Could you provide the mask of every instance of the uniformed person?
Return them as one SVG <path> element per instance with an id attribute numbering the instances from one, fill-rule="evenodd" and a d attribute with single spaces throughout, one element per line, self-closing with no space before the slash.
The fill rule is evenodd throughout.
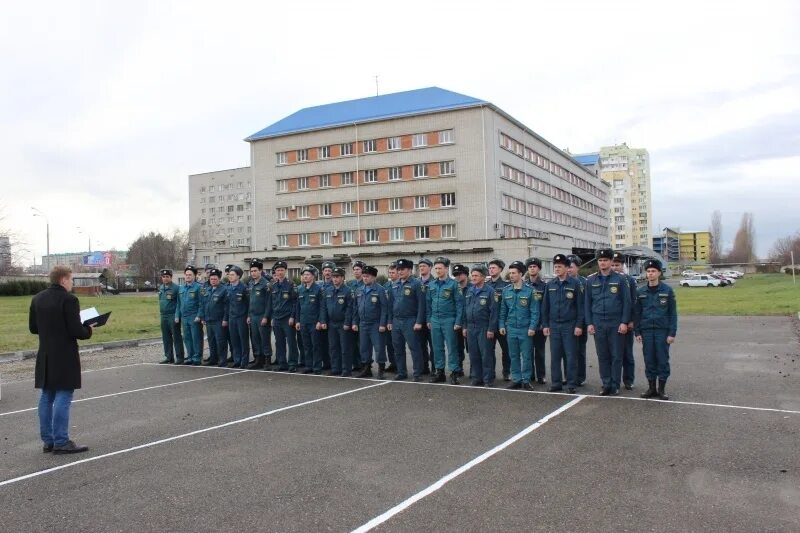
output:
<path id="1" fill-rule="evenodd" d="M 532 375 L 532 382 L 534 379 L 541 384 L 546 384 L 546 344 L 547 338 L 543 333 L 541 327 L 532 339 L 532 362 L 533 366 Z M 541 315 L 541 305 L 544 297 L 546 284 L 544 280 L 541 276 L 542 260 L 535 257 L 530 257 L 525 262 L 527 270 L 525 278 L 525 282 L 534 289 L 534 305 L 538 306 Z"/>
<path id="2" fill-rule="evenodd" d="M 632 390 L 635 377 L 635 365 L 633 345 L 634 343 L 634 332 L 633 315 L 628 325 L 628 332 L 624 335 L 623 346 L 622 377 L 622 382 L 626 390 Z M 620 252 L 614 252 L 612 260 L 612 269 L 627 280 L 629 287 L 629 293 L 631 301 L 631 307 L 633 310 L 637 297 L 637 283 L 634 277 L 625 273 L 625 256 Z"/>
<path id="3" fill-rule="evenodd" d="M 577 338 L 576 357 L 576 383 L 577 387 L 583 386 L 586 380 L 586 349 L 588 336 L 585 330 L 584 334 Z M 581 297 L 582 304 L 585 300 L 586 278 L 580 275 L 579 271 L 582 261 L 576 254 L 568 256 L 569 263 L 568 270 L 568 274 L 571 278 L 575 278 L 580 283 Z M 585 326 L 585 307 L 582 305 L 583 316 L 581 318 Z"/>
<path id="4" fill-rule="evenodd" d="M 631 320 L 631 309 L 628 284 L 627 280 L 612 270 L 613 249 L 600 249 L 597 255 L 599 271 L 588 277 L 585 295 L 585 314 L 588 333 L 594 336 L 602 385 L 601 396 L 619 395 L 622 368 L 623 338 L 628 329 L 628 324 Z"/>
<path id="5" fill-rule="evenodd" d="M 318 335 L 320 348 L 319 349 L 323 365 L 323 371 L 331 371 L 331 362 L 328 333 L 323 331 Z M 321 278 L 319 282 L 324 296 L 325 289 L 333 285 L 332 277 L 332 273 L 336 266 L 332 261 L 324 261 L 321 266 Z"/>
<path id="6" fill-rule="evenodd" d="M 416 383 L 422 381 L 421 375 L 425 364 L 420 346 L 417 332 L 421 330 L 425 315 L 425 295 L 421 283 L 415 278 L 411 277 L 413 262 L 407 259 L 399 259 L 397 263 L 398 280 L 392 287 L 390 296 L 389 315 L 387 328 L 391 330 L 395 353 L 396 364 L 398 369 L 395 380 L 403 380 L 408 378 L 405 346 L 408 345 L 412 358 L 412 364 L 413 378 Z"/>
<path id="7" fill-rule="evenodd" d="M 458 285 L 462 298 L 464 298 L 469 288 L 469 279 L 470 273 L 469 268 L 462 264 L 454 264 L 452 267 L 452 274 Z M 458 368 L 456 372 L 458 377 L 464 377 L 464 363 L 467 346 L 467 339 L 465 335 L 461 334 L 457 334 L 457 352 Z"/>
<path id="8" fill-rule="evenodd" d="M 271 298 L 272 324 L 276 345 L 276 360 L 278 370 L 296 372 L 298 361 L 298 353 L 296 341 L 296 332 L 294 328 L 295 316 L 296 290 L 291 281 L 286 278 L 287 262 L 280 260 L 274 264 L 274 275 L 271 287 Z M 287 347 L 288 349 L 288 362 L 287 359 Z"/>
<path id="9" fill-rule="evenodd" d="M 555 278 L 546 283 L 542 305 L 542 319 L 543 333 L 550 338 L 551 366 L 552 383 L 549 392 L 563 391 L 562 378 L 566 378 L 567 389 L 569 393 L 574 393 L 577 385 L 577 339 L 584 334 L 582 291 L 579 281 L 568 276 L 567 270 L 569 261 L 565 255 L 557 254 L 553 259 Z M 562 365 L 566 367 L 566 376 L 562 376 Z"/>
<path id="10" fill-rule="evenodd" d="M 225 350 L 221 356 L 224 355 L 226 360 L 226 365 L 233 365 L 233 351 L 229 328 L 227 326 L 222 329 L 226 340 Z M 226 264 L 223 271 L 223 276 L 220 284 L 227 290 L 229 283 L 228 275 L 231 268 L 235 265 L 231 264 Z"/>
<path id="11" fill-rule="evenodd" d="M 397 372 L 397 368 L 395 358 L 394 348 L 391 331 L 387 330 L 383 333 L 384 343 L 387 356 L 388 364 L 384 372 L 393 373 Z M 392 261 L 389 265 L 387 270 L 388 278 L 383 288 L 386 290 L 387 298 L 390 297 L 392 285 L 396 282 L 398 278 L 396 265 L 396 261 Z"/>
<path id="12" fill-rule="evenodd" d="M 420 345 L 425 363 L 423 374 L 434 373 L 435 369 L 431 331 L 428 324 L 427 314 L 422 324 L 422 327 L 417 334 L 420 340 Z M 422 258 L 418 263 L 418 277 L 424 291 L 427 291 L 429 285 L 434 279 L 431 273 L 433 262 L 427 258 Z M 427 313 L 427 309 L 423 312 Z"/>
<path id="13" fill-rule="evenodd" d="M 485 282 L 495 291 L 495 302 L 498 306 L 498 314 L 503 290 L 508 284 L 507 281 L 503 279 L 502 272 L 505 267 L 505 263 L 500 259 L 494 258 L 488 262 L 489 277 Z M 510 358 L 509 353 L 508 340 L 506 336 L 500 335 L 496 330 L 495 335 L 494 345 L 499 344 L 501 348 L 502 360 L 502 372 L 504 381 L 509 381 L 510 369 Z M 494 346 L 492 352 L 494 357 L 495 350 Z"/>
<path id="14" fill-rule="evenodd" d="M 386 360 L 382 333 L 386 331 L 386 326 L 388 319 L 388 301 L 384 287 L 376 282 L 378 270 L 372 266 L 365 266 L 362 271 L 364 284 L 355 291 L 355 306 L 353 316 L 353 330 L 359 333 L 359 341 L 362 370 L 358 377 L 372 377 L 372 366 L 373 356 L 378 365 L 377 379 L 384 379 L 385 364 Z"/>
<path id="15" fill-rule="evenodd" d="M 519 389 L 532 390 L 531 381 L 532 370 L 531 353 L 531 337 L 535 336 L 540 320 L 539 311 L 534 302 L 535 295 L 533 289 L 524 283 L 523 276 L 526 270 L 525 264 L 520 261 L 515 261 L 509 265 L 509 275 L 510 283 L 504 287 L 501 297 L 499 319 L 499 333 L 507 337 L 509 350 L 512 382 L 508 389 Z"/>
<path id="16" fill-rule="evenodd" d="M 497 311 L 498 307 L 495 302 L 494 291 L 485 281 L 489 271 L 484 265 L 474 265 L 470 273 L 472 284 L 466 288 L 465 295 L 463 336 L 467 338 L 467 345 L 469 352 L 471 385 L 492 387 L 494 383 L 495 375 L 494 338 L 498 320 Z"/>
<path id="17" fill-rule="evenodd" d="M 347 285 L 350 290 L 354 299 L 356 290 L 363 285 L 362 277 L 363 269 L 367 264 L 360 260 L 357 260 L 353 262 L 351 269 L 353 274 L 353 279 L 347 281 Z M 353 371 L 360 371 L 361 369 L 359 341 L 359 334 L 351 329 L 350 335 L 352 339 L 350 343 L 351 347 L 353 366 Z"/>
<path id="18" fill-rule="evenodd" d="M 200 365 L 202 358 L 200 335 L 200 321 L 197 315 L 201 301 L 200 292 L 201 285 L 194 279 L 198 268 L 188 264 L 184 271 L 184 283 L 180 288 L 175 317 L 180 320 L 184 336 L 184 341 L 186 353 L 185 365 Z"/>
<path id="19" fill-rule="evenodd" d="M 449 276 L 449 259 L 445 257 L 437 257 L 434 262 L 435 279 L 428 284 L 428 289 L 426 293 L 426 308 L 427 326 L 431 333 L 433 349 L 435 372 L 430 381 L 434 383 L 446 381 L 445 366 L 450 373 L 450 383 L 455 385 L 459 384 L 457 372 L 459 368 L 457 353 L 457 337 L 460 333 L 463 319 L 463 301 L 461 292 L 456 281 Z"/>
<path id="20" fill-rule="evenodd" d="M 271 315 L 271 300 L 269 283 L 263 273 L 263 262 L 254 258 L 250 263 L 248 287 L 249 305 L 247 321 L 250 331 L 250 338 L 254 360 L 247 368 L 254 369 L 265 369 L 270 363 L 272 358 L 271 331 L 270 321 Z"/>
<path id="21" fill-rule="evenodd" d="M 324 289 L 323 296 L 322 315 L 320 320 L 322 329 L 327 331 L 328 345 L 330 347 L 331 375 L 352 376 L 352 356 L 349 333 L 352 325 L 353 301 L 351 291 L 344 283 L 345 272 L 343 268 L 334 268 L 332 272 L 332 283 Z"/>
<path id="22" fill-rule="evenodd" d="M 238 266 L 234 264 L 228 273 L 229 284 L 228 289 L 228 315 L 227 326 L 229 330 L 231 339 L 233 360 L 232 366 L 238 368 L 248 368 L 250 353 L 249 333 L 247 322 L 249 307 L 249 296 L 247 287 L 240 281 L 244 271 Z"/>
<path id="23" fill-rule="evenodd" d="M 209 270 L 208 278 L 209 286 L 201 304 L 198 316 L 205 327 L 208 337 L 209 356 L 208 365 L 226 366 L 227 339 L 224 332 L 223 322 L 227 323 L 228 317 L 228 289 L 220 283 L 222 272 L 215 268 Z"/>
<path id="24" fill-rule="evenodd" d="M 307 265 L 301 272 L 301 284 L 297 291 L 297 318 L 296 329 L 301 332 L 303 348 L 302 353 L 304 357 L 303 366 L 303 373 L 310 373 L 321 374 L 323 365 L 320 351 L 319 340 L 321 329 L 322 287 L 315 282 L 316 269 Z"/>
<path id="25" fill-rule="evenodd" d="M 643 344 L 643 352 L 645 364 L 645 373 L 648 380 L 648 390 L 640 396 L 646 398 L 657 397 L 662 400 L 670 399 L 665 392 L 666 382 L 670 375 L 669 348 L 674 342 L 677 335 L 677 308 L 673 289 L 660 280 L 662 266 L 659 260 L 649 259 L 644 264 L 648 284 L 637 289 L 635 336 L 637 340 Z"/>
<path id="26" fill-rule="evenodd" d="M 215 268 L 215 265 L 209 263 L 204 266 L 203 279 L 197 279 L 201 286 L 200 291 L 201 305 L 207 296 L 210 287 L 209 276 L 210 271 Z M 200 332 L 200 352 L 203 353 L 204 349 L 204 327 L 201 320 L 198 325 Z M 210 365 L 210 354 L 209 357 L 203 359 L 203 365 Z"/>
<path id="27" fill-rule="evenodd" d="M 181 334 L 180 320 L 175 313 L 179 297 L 179 286 L 172 281 L 172 270 L 163 268 L 160 272 L 162 282 L 158 289 L 160 320 L 164 357 L 160 364 L 166 364 L 170 363 L 183 364 L 184 356 L 183 340 Z"/>

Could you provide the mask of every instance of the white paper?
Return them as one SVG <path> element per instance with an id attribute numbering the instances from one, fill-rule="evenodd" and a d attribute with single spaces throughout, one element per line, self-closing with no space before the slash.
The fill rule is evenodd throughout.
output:
<path id="1" fill-rule="evenodd" d="M 99 314 L 95 307 L 91 307 L 84 310 L 80 311 L 80 319 L 82 323 L 88 320 L 99 316 Z"/>

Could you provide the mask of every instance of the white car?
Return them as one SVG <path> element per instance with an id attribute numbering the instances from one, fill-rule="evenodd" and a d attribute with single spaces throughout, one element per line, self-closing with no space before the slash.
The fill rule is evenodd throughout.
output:
<path id="1" fill-rule="evenodd" d="M 699 275 L 683 279 L 679 282 L 682 287 L 718 287 L 722 285 L 722 281 L 720 279 L 707 275 Z"/>
<path id="2" fill-rule="evenodd" d="M 738 279 L 744 276 L 743 272 L 728 270 L 730 271 L 725 271 L 721 274 L 725 277 Z"/>
<path id="3" fill-rule="evenodd" d="M 685 270 L 681 272 L 681 276 L 685 277 L 694 276 L 696 273 L 696 271 L 692 270 Z"/>

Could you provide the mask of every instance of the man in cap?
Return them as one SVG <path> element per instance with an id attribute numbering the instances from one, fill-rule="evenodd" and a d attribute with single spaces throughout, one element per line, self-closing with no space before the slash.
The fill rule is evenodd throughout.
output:
<path id="1" fill-rule="evenodd" d="M 503 279 L 502 272 L 505 267 L 505 262 L 498 258 L 494 258 L 489 261 L 488 266 L 489 277 L 486 281 L 487 285 L 494 290 L 495 296 L 495 302 L 499 310 L 503 290 L 509 283 Z M 504 381 L 509 381 L 510 367 L 510 358 L 509 353 L 508 340 L 506 336 L 500 335 L 495 330 L 495 344 L 500 343 L 502 358 L 502 371 Z M 494 346 L 492 353 L 495 352 Z"/>
<path id="2" fill-rule="evenodd" d="M 532 339 L 532 359 L 533 367 L 532 380 L 535 379 L 538 383 L 543 384 L 546 382 L 546 342 L 547 338 L 540 328 Z M 541 314 L 541 306 L 544 296 L 546 283 L 541 276 L 542 260 L 535 257 L 530 257 L 525 262 L 527 273 L 525 277 L 525 281 L 534 291 L 534 305 L 538 306 Z"/>
<path id="3" fill-rule="evenodd" d="M 421 374 L 425 363 L 419 343 L 417 332 L 421 330 L 422 324 L 425 318 L 425 295 L 421 283 L 415 278 L 411 277 L 413 262 L 407 259 L 399 259 L 397 263 L 398 280 L 392 287 L 389 299 L 389 314 L 387 328 L 391 330 L 394 347 L 397 370 L 396 380 L 403 380 L 408 378 L 405 346 L 408 345 L 412 358 L 413 377 L 416 382 L 422 381 Z"/>
<path id="4" fill-rule="evenodd" d="M 508 389 L 519 389 L 532 390 L 531 381 L 532 370 L 530 338 L 535 335 L 540 322 L 539 309 L 534 303 L 534 290 L 523 282 L 523 276 L 526 270 L 525 264 L 520 261 L 514 261 L 509 266 L 509 278 L 511 283 L 504 287 L 500 304 L 499 325 L 500 334 L 508 337 L 512 382 Z"/>
<path id="5" fill-rule="evenodd" d="M 569 393 L 574 393 L 577 385 L 577 362 L 576 358 L 577 338 L 583 335 L 583 305 L 580 284 L 576 279 L 568 276 L 567 269 L 570 260 L 563 254 L 557 254 L 553 260 L 556 277 L 546 284 L 542 306 L 542 323 L 544 336 L 550 336 L 551 368 L 552 383 L 549 392 L 562 391 L 562 365 L 566 367 L 566 382 Z"/>
<path id="6" fill-rule="evenodd" d="M 233 348 L 229 329 L 226 325 L 223 329 L 223 333 L 225 337 L 226 342 L 224 350 L 220 355 L 220 357 L 224 357 L 227 365 L 233 366 Z M 229 272 L 234 265 L 232 264 L 226 264 L 223 270 L 223 275 L 220 284 L 226 291 L 230 283 L 228 277 Z"/>
<path id="7" fill-rule="evenodd" d="M 321 332 L 318 337 L 319 339 L 319 349 L 322 359 L 323 367 L 323 371 L 327 371 L 331 370 L 331 360 L 330 355 L 329 340 L 327 332 Z M 333 285 L 332 277 L 332 273 L 336 266 L 332 261 L 324 261 L 321 266 L 321 278 L 318 283 L 321 285 L 323 298 L 326 288 Z"/>
<path id="8" fill-rule="evenodd" d="M 362 275 L 363 277 L 363 269 L 367 264 L 360 260 L 355 260 L 352 265 L 351 269 L 354 277 L 352 280 L 347 281 L 347 285 L 351 292 L 354 299 L 355 297 L 355 293 L 363 284 Z M 350 342 L 352 354 L 353 367 L 353 371 L 360 371 L 361 369 L 359 339 L 359 334 L 351 329 L 351 342 Z"/>
<path id="9" fill-rule="evenodd" d="M 382 333 L 386 331 L 386 326 L 388 318 L 388 302 L 384 287 L 376 283 L 377 269 L 372 266 L 365 266 L 362 271 L 364 284 L 355 291 L 355 306 L 353 316 L 353 330 L 359 333 L 359 341 L 362 370 L 358 377 L 372 377 L 372 362 L 374 357 L 378 365 L 378 379 L 384 379 L 385 361 L 385 356 Z"/>
<path id="10" fill-rule="evenodd" d="M 463 302 L 461 292 L 456 281 L 449 277 L 449 259 L 445 257 L 437 257 L 434 263 L 435 279 L 428 284 L 428 289 L 426 293 L 426 316 L 428 321 L 427 325 L 432 338 L 435 372 L 430 381 L 436 383 L 446 381 L 445 365 L 450 372 L 450 383 L 455 385 L 459 384 L 457 373 L 459 368 L 457 356 L 457 336 L 460 332 L 463 316 Z"/>
<path id="11" fill-rule="evenodd" d="M 207 296 L 210 288 L 209 277 L 210 271 L 215 268 L 214 264 L 206 263 L 204 269 L 202 278 L 201 280 L 199 273 L 197 279 L 200 284 L 200 290 L 201 308 Z M 203 353 L 204 335 L 204 326 L 201 320 L 198 324 L 200 335 L 200 352 Z M 203 364 L 207 366 L 210 365 L 210 354 L 208 358 L 203 358 Z"/>
<path id="12" fill-rule="evenodd" d="M 227 339 L 223 332 L 223 324 L 228 322 L 228 289 L 220 283 L 222 272 L 215 268 L 211 268 L 208 274 L 207 280 L 209 284 L 206 295 L 202 302 L 197 316 L 205 326 L 208 337 L 209 357 L 207 364 L 211 365 L 226 366 Z"/>
<path id="13" fill-rule="evenodd" d="M 249 332 L 247 322 L 249 307 L 249 294 L 247 288 L 241 281 L 243 270 L 235 264 L 228 272 L 228 317 L 227 324 L 223 321 L 223 326 L 227 325 L 230 333 L 233 358 L 233 367 L 247 369 L 249 362 L 250 353 Z"/>
<path id="14" fill-rule="evenodd" d="M 176 317 L 176 310 L 179 297 L 179 286 L 172 281 L 172 270 L 163 268 L 160 272 L 162 282 L 158 289 L 158 293 L 160 317 L 160 323 L 164 353 L 164 359 L 159 363 L 164 364 L 173 363 L 182 364 L 184 359 L 184 350 L 179 318 Z"/>
<path id="15" fill-rule="evenodd" d="M 197 268 L 189 264 L 184 271 L 184 284 L 180 288 L 175 318 L 180 320 L 184 335 L 184 341 L 186 352 L 186 359 L 183 364 L 200 365 L 202 357 L 200 335 L 200 321 L 197 316 L 201 300 L 200 293 L 200 285 L 195 279 Z"/>
<path id="16" fill-rule="evenodd" d="M 290 280 L 286 276 L 288 267 L 285 261 L 279 260 L 274 265 L 274 275 L 271 286 L 271 298 L 272 324 L 276 345 L 277 370 L 284 371 L 296 372 L 298 361 L 298 353 L 296 341 L 296 332 L 294 328 L 295 318 L 296 289 Z M 287 359 L 287 346 L 288 348 L 288 362 Z"/>
<path id="17" fill-rule="evenodd" d="M 624 335 L 623 342 L 622 381 L 626 390 L 632 390 L 635 376 L 635 365 L 633 345 L 634 343 L 634 324 L 632 315 L 631 320 L 628 324 L 628 332 Z M 625 273 L 625 255 L 620 252 L 614 252 L 612 260 L 612 269 L 627 280 L 629 287 L 629 292 L 632 309 L 635 305 L 637 298 L 637 283 L 635 278 Z"/>
<path id="18" fill-rule="evenodd" d="M 387 328 L 385 332 L 382 334 L 388 362 L 385 372 L 396 373 L 397 369 L 391 331 Z M 392 285 L 398 280 L 397 269 L 397 265 L 396 261 L 392 261 L 389 265 L 387 270 L 388 278 L 386 282 L 383 286 L 386 292 L 387 300 L 391 297 L 391 291 Z"/>
<path id="19" fill-rule="evenodd" d="M 425 367 L 422 374 L 434 373 L 435 369 L 431 331 L 428 325 L 428 318 L 427 314 L 421 328 L 418 332 L 419 342 L 425 362 Z M 431 273 L 433 262 L 427 258 L 421 258 L 417 266 L 420 282 L 424 292 L 427 292 L 430 284 L 434 278 Z M 424 312 L 427 313 L 427 307 Z"/>
<path id="20" fill-rule="evenodd" d="M 677 308 L 673 289 L 660 280 L 662 266 L 659 260 L 649 259 L 644 264 L 647 284 L 637 290 L 635 335 L 637 340 L 643 344 L 643 352 L 645 364 L 645 373 L 648 380 L 648 390 L 640 396 L 644 398 L 657 397 L 662 400 L 670 399 L 665 392 L 666 382 L 670 375 L 669 346 L 674 343 L 677 333 Z M 658 382 L 656 390 L 656 379 Z"/>
<path id="21" fill-rule="evenodd" d="M 323 289 L 323 301 L 320 320 L 322 329 L 327 331 L 328 345 L 330 347 L 331 375 L 352 376 L 352 354 L 350 344 L 350 332 L 352 323 L 353 305 L 353 300 L 351 291 L 344 283 L 345 272 L 343 268 L 334 268 L 332 272 L 332 284 Z"/>
<path id="22" fill-rule="evenodd" d="M 321 327 L 322 289 L 320 285 L 315 282 L 316 269 L 307 265 L 301 272 L 301 284 L 297 291 L 297 318 L 296 329 L 301 332 L 303 349 L 302 353 L 304 357 L 303 366 L 303 373 L 310 373 L 321 374 L 323 365 L 319 345 L 319 340 Z"/>
<path id="23" fill-rule="evenodd" d="M 588 336 L 584 330 L 584 334 L 577 338 L 576 351 L 576 386 L 581 388 L 586 380 L 586 349 Z M 585 300 L 586 278 L 580 275 L 579 271 L 582 261 L 577 255 L 568 255 L 569 266 L 567 270 L 570 277 L 576 279 L 579 283 L 581 292 L 580 297 L 582 304 L 582 311 L 583 315 L 581 319 L 585 326 L 585 310 L 583 303 Z"/>
<path id="24" fill-rule="evenodd" d="M 250 261 L 248 289 L 249 303 L 247 322 L 250 329 L 250 338 L 253 352 L 254 360 L 247 368 L 253 369 L 265 369 L 272 359 L 270 316 L 271 314 L 271 304 L 270 287 L 263 273 L 263 263 L 256 258 Z"/>
<path id="25" fill-rule="evenodd" d="M 585 296 L 585 314 L 588 333 L 594 336 L 601 378 L 603 386 L 600 394 L 604 396 L 619 394 L 622 368 L 623 337 L 627 332 L 632 313 L 627 280 L 612 270 L 613 249 L 600 249 L 597 255 L 598 266 L 600 270 L 587 278 L 587 286 Z"/>
<path id="26" fill-rule="evenodd" d="M 454 264 L 452 267 L 452 274 L 456 282 L 461 293 L 462 299 L 466 297 L 467 292 L 469 288 L 469 280 L 470 272 L 469 268 L 462 264 Z M 463 370 L 466 351 L 467 337 L 462 334 L 457 334 L 457 352 L 458 368 L 456 373 L 459 378 L 464 376 Z"/>
<path id="27" fill-rule="evenodd" d="M 489 270 L 483 265 L 472 266 L 471 273 L 472 285 L 466 289 L 464 311 L 464 327 L 463 336 L 467 338 L 470 361 L 470 377 L 472 386 L 493 386 L 495 375 L 494 338 L 497 327 L 497 307 L 494 296 L 494 290 L 485 283 Z"/>

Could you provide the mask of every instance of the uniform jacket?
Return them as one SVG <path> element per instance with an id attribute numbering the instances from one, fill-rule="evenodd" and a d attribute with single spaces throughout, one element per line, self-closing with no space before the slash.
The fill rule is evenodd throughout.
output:
<path id="1" fill-rule="evenodd" d="M 278 320 L 290 318 L 295 318 L 296 308 L 295 310 L 296 294 L 296 290 L 292 282 L 285 278 L 280 284 L 275 278 L 271 284 L 271 306 L 272 318 Z"/>
<path id="2" fill-rule="evenodd" d="M 578 279 L 567 277 L 563 282 L 557 277 L 548 282 L 545 286 L 542 304 L 542 328 L 550 328 L 558 324 L 569 324 L 575 328 L 584 328 L 584 319 L 583 304 L 584 296 Z"/>
<path id="3" fill-rule="evenodd" d="M 499 329 L 506 329 L 511 328 L 536 330 L 540 320 L 540 316 L 538 307 L 534 301 L 535 296 L 533 288 L 523 283 L 520 289 L 516 289 L 513 284 L 509 284 L 503 289 L 500 306 Z"/>
<path id="4" fill-rule="evenodd" d="M 353 315 L 353 324 L 361 326 L 366 325 L 376 325 L 385 327 L 388 321 L 388 310 L 389 304 L 385 289 L 377 283 L 373 283 L 371 286 L 363 285 L 355 291 L 355 303 Z"/>
<path id="5" fill-rule="evenodd" d="M 206 295 L 201 304 L 198 314 L 199 319 L 209 322 L 228 321 L 228 288 L 220 283 L 216 288 L 209 286 L 206 290 Z"/>
<path id="6" fill-rule="evenodd" d="M 179 292 L 178 302 L 176 307 L 175 318 L 189 320 L 196 318 L 202 298 L 200 293 L 201 285 L 195 281 L 190 284 L 180 285 Z"/>
<path id="7" fill-rule="evenodd" d="M 161 316 L 168 316 L 172 318 L 176 317 L 176 310 L 179 294 L 179 286 L 173 282 L 169 284 L 160 284 L 158 290 L 159 308 Z"/>
<path id="8" fill-rule="evenodd" d="M 601 276 L 598 272 L 587 277 L 585 297 L 585 317 L 587 326 L 599 323 L 630 323 L 632 315 L 632 308 L 628 282 L 626 278 L 615 272 L 611 271 L 608 276 Z"/>
<path id="9" fill-rule="evenodd" d="M 414 319 L 415 324 L 423 324 L 425 317 L 425 290 L 419 280 L 415 278 L 410 278 L 404 282 L 398 279 L 392 286 L 389 297 L 390 302 L 389 309 L 388 323 L 392 323 L 393 319 Z"/>
<path id="10" fill-rule="evenodd" d="M 321 307 L 320 322 L 324 324 L 331 324 L 352 325 L 353 303 L 353 296 L 350 288 L 343 284 L 338 289 L 332 284 L 324 288 L 322 297 L 323 303 Z"/>
<path id="11" fill-rule="evenodd" d="M 297 290 L 297 310 L 295 315 L 301 324 L 315 324 L 321 321 L 322 293 L 322 287 L 316 283 L 312 283 L 310 287 L 306 287 L 303 283 Z"/>
<path id="12" fill-rule="evenodd" d="M 544 299 L 545 293 L 545 288 L 547 284 L 542 278 L 541 275 L 537 277 L 535 281 L 532 281 L 530 277 L 526 275 L 525 283 L 534 289 L 534 297 L 535 305 L 539 306 L 540 316 L 541 314 L 541 307 Z M 542 327 L 540 324 L 540 329 Z M 541 325 L 541 319 L 540 322 Z"/>
<path id="13" fill-rule="evenodd" d="M 677 312 L 675 296 L 673 289 L 661 281 L 657 287 L 644 286 L 639 288 L 637 292 L 636 313 L 637 319 L 635 326 L 636 335 L 641 335 L 643 330 L 656 329 L 668 329 L 668 336 L 676 337 L 677 331 Z"/>
<path id="14" fill-rule="evenodd" d="M 463 296 L 457 282 L 453 278 L 448 278 L 443 281 L 434 280 L 429 283 L 426 293 L 426 316 L 428 321 L 431 322 L 442 319 L 453 320 L 455 325 L 461 325 L 463 321 Z"/>
<path id="15" fill-rule="evenodd" d="M 249 303 L 248 313 L 251 318 L 251 324 L 254 320 L 258 324 L 260 324 L 261 319 L 265 318 L 269 319 L 271 315 L 271 301 L 270 286 L 267 280 L 262 276 L 257 283 L 252 280 L 248 281 Z"/>
<path id="16" fill-rule="evenodd" d="M 246 318 L 249 310 L 249 296 L 247 287 L 240 281 L 235 285 L 229 284 L 227 288 L 228 310 L 228 321 L 232 320 Z"/>
<path id="17" fill-rule="evenodd" d="M 497 328 L 498 315 L 497 310 L 499 306 L 496 304 L 494 296 L 494 289 L 485 283 L 480 289 L 472 285 L 467 285 L 464 297 L 464 327 L 468 329 L 485 327 L 491 331 L 495 331 Z"/>

